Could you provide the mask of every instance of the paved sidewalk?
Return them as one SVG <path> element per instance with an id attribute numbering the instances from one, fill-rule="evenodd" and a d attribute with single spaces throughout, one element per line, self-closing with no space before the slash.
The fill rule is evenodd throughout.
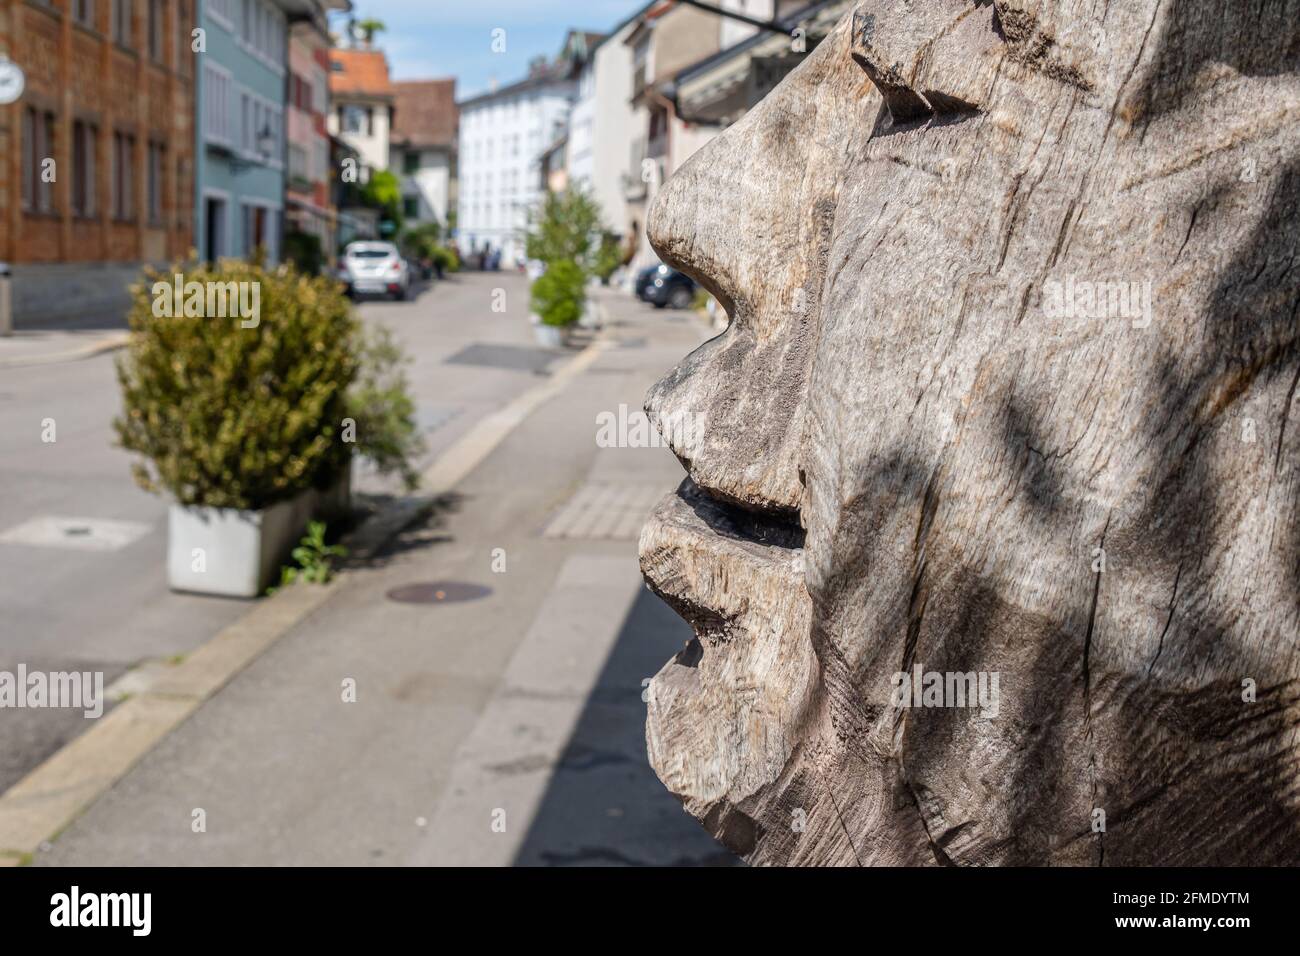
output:
<path id="1" fill-rule="evenodd" d="M 128 340 L 127 332 L 120 331 L 88 330 L 17 330 L 6 336 L 0 336 L 0 368 L 54 364 L 79 360 L 123 348 Z"/>
<path id="2" fill-rule="evenodd" d="M 610 345 L 589 368 L 519 425 L 450 496 L 430 521 L 401 535 L 378 559 L 343 576 L 335 593 L 201 707 L 55 840 L 35 864 L 502 864 L 725 865 L 734 861 L 685 814 L 654 776 L 644 758 L 642 685 L 690 636 L 688 629 L 643 587 L 636 563 L 636 524 L 624 514 L 680 481 L 681 468 L 666 448 L 596 448 L 596 415 L 639 406 L 649 385 L 703 339 L 704 325 L 690 315 L 659 312 L 611 295 Z M 408 604 L 393 599 L 420 586 L 445 600 Z M 456 601 L 459 583 L 490 590 L 475 600 Z M 625 495 L 591 494 L 592 486 L 631 489 Z"/>

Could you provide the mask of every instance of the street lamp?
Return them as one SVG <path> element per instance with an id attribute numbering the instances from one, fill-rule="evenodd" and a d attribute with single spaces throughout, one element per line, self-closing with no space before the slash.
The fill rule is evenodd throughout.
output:
<path id="1" fill-rule="evenodd" d="M 256 142 L 257 152 L 264 163 L 270 160 L 275 143 L 275 137 L 268 123 L 264 123 L 263 129 L 258 133 Z"/>
<path id="2" fill-rule="evenodd" d="M 262 165 L 266 164 L 271 160 L 276 141 L 274 133 L 268 122 L 264 122 L 263 128 L 256 134 L 255 143 L 255 154 Z M 225 149 L 221 151 L 227 155 L 232 172 L 239 173 L 251 168 L 259 163 L 242 157 L 234 150 Z"/>

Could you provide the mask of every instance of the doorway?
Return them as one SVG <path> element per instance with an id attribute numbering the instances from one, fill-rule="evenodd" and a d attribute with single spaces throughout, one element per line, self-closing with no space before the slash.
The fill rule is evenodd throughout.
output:
<path id="1" fill-rule="evenodd" d="M 214 263 L 226 250 L 226 234 L 227 204 L 225 200 L 217 197 L 210 196 L 205 199 L 205 230 L 204 257 L 207 262 Z"/>

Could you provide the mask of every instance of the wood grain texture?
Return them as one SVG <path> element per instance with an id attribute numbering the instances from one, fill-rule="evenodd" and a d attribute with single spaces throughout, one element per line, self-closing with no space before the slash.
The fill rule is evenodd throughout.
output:
<path id="1" fill-rule="evenodd" d="M 1300 864 L 1300 520 L 1297 515 L 1300 420 L 1300 0 L 1093 2 L 1089 0 L 874 0 L 859 4 L 770 96 L 688 162 L 660 191 L 649 218 L 650 239 L 664 260 L 697 277 L 726 307 L 732 323 L 649 392 L 652 420 L 698 415 L 703 438 L 677 450 L 691 478 L 660 505 L 641 535 L 645 577 L 695 628 L 698 639 L 651 682 L 646 740 L 656 772 L 710 831 L 751 862 L 769 864 Z M 899 707 L 891 695 L 895 673 L 997 673 L 1001 696 L 995 717 L 964 707 Z"/>

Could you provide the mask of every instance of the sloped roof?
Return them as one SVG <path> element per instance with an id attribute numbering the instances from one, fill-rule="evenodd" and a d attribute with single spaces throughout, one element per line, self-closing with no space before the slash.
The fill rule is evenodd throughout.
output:
<path id="1" fill-rule="evenodd" d="M 386 57 L 381 50 L 349 49 L 331 49 L 330 92 L 335 95 L 364 95 L 387 98 L 393 94 Z"/>
<path id="2" fill-rule="evenodd" d="M 459 111 L 455 102 L 455 78 L 402 81 L 392 83 L 395 100 L 395 115 L 391 137 L 394 142 L 408 143 L 415 146 L 450 146 L 456 141 L 459 122 Z"/>

